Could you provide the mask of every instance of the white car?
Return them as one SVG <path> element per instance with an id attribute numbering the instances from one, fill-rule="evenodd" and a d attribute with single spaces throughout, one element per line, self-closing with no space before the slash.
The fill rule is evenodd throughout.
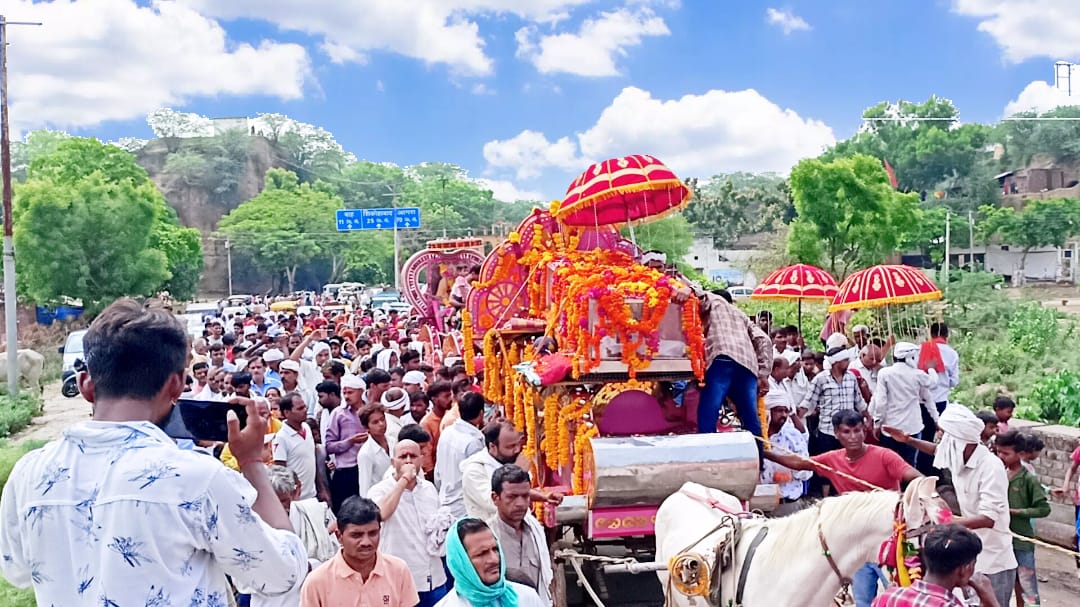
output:
<path id="1" fill-rule="evenodd" d="M 727 289 L 734 300 L 744 300 L 749 299 L 753 291 L 753 288 L 744 286 L 734 286 Z"/>

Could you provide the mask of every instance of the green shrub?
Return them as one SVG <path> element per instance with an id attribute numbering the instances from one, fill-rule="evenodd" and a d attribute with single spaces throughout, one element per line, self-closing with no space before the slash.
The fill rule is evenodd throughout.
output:
<path id="1" fill-rule="evenodd" d="M 9 584 L 0 576 L 0 605 L 7 607 L 36 607 L 35 595 L 32 589 L 16 589 Z"/>
<path id="2" fill-rule="evenodd" d="M 1059 423 L 1067 425 L 1077 425 L 1080 421 L 1080 372 L 1065 370 L 1061 370 L 1054 373 L 1045 375 L 1033 385 L 1028 396 L 1029 405 L 1037 411 L 1040 418 L 1045 421 L 1052 423 Z"/>
<path id="3" fill-rule="evenodd" d="M 1010 342 L 1021 350 L 1035 357 L 1041 357 L 1048 353 L 1051 347 L 1058 343 L 1059 331 L 1059 316 L 1057 312 L 1036 302 L 1023 302 L 1009 320 L 1007 327 Z"/>
<path id="4" fill-rule="evenodd" d="M 23 429 L 29 425 L 33 417 L 40 414 L 42 403 L 41 399 L 38 395 L 21 392 L 13 404 L 4 396 L 0 396 L 0 437 L 7 437 Z"/>
<path id="5" fill-rule="evenodd" d="M 16 445 L 8 444 L 6 441 L 0 444 L 0 490 L 5 485 L 10 474 L 15 464 L 22 456 L 31 451 L 44 445 L 46 441 L 25 441 Z"/>

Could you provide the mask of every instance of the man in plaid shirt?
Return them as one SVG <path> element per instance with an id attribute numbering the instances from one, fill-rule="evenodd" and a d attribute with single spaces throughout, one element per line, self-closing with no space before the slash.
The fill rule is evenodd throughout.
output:
<path id="1" fill-rule="evenodd" d="M 964 603 L 959 600 L 954 593 L 955 589 L 970 588 L 978 596 L 980 607 L 1001 607 L 996 598 L 989 580 L 985 575 L 974 573 L 976 559 L 982 548 L 981 540 L 971 531 L 957 524 L 936 526 L 923 540 L 922 557 L 926 574 L 924 579 L 915 581 L 908 587 L 891 587 L 873 601 L 873 607 L 964 607 Z"/>
<path id="2" fill-rule="evenodd" d="M 762 437 L 762 430 L 757 408 L 759 382 L 766 385 L 772 369 L 773 345 L 768 335 L 744 313 L 732 304 L 730 296 L 726 291 L 705 292 L 697 288 L 695 292 L 701 300 L 701 310 L 706 342 L 706 367 L 705 386 L 701 394 L 698 410 L 698 431 L 703 434 L 716 432 L 721 408 L 725 398 L 731 399 L 743 428 L 757 436 Z M 690 292 L 686 290 L 676 295 L 676 299 L 685 301 Z"/>

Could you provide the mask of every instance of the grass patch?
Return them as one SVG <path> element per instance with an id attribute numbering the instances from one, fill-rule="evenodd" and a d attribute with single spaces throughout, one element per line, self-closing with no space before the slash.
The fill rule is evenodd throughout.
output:
<path id="1" fill-rule="evenodd" d="M 24 455 L 30 451 L 44 445 L 46 441 L 27 441 L 17 444 L 11 444 L 5 439 L 0 439 L 0 490 L 2 490 L 16 462 Z M 7 607 L 35 607 L 36 603 L 33 589 L 18 589 L 13 587 L 0 575 L 0 606 Z"/>
<path id="2" fill-rule="evenodd" d="M 18 589 L 11 586 L 7 581 L 0 577 L 0 605 L 7 607 L 36 607 L 36 602 L 33 589 Z"/>
<path id="3" fill-rule="evenodd" d="M 35 416 L 40 414 L 42 403 L 41 397 L 36 394 L 30 394 L 25 391 L 21 392 L 13 403 L 6 398 L 6 389 L 0 389 L 0 438 L 7 437 L 27 427 Z"/>

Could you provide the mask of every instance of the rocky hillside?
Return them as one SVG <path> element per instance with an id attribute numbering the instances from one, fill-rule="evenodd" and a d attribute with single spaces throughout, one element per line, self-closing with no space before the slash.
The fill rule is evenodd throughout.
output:
<path id="1" fill-rule="evenodd" d="M 262 190 L 267 170 L 286 166 L 274 145 L 264 137 L 242 134 L 228 134 L 211 138 L 166 138 L 153 140 L 136 153 L 137 160 L 158 186 L 169 204 L 177 213 L 182 224 L 198 228 L 202 232 L 205 267 L 199 289 L 200 295 L 213 296 L 228 293 L 227 253 L 223 241 L 211 237 L 221 217 Z M 233 276 L 235 292 L 262 292 L 270 286 L 250 279 L 255 275 L 238 266 L 238 260 L 234 259 Z"/>

